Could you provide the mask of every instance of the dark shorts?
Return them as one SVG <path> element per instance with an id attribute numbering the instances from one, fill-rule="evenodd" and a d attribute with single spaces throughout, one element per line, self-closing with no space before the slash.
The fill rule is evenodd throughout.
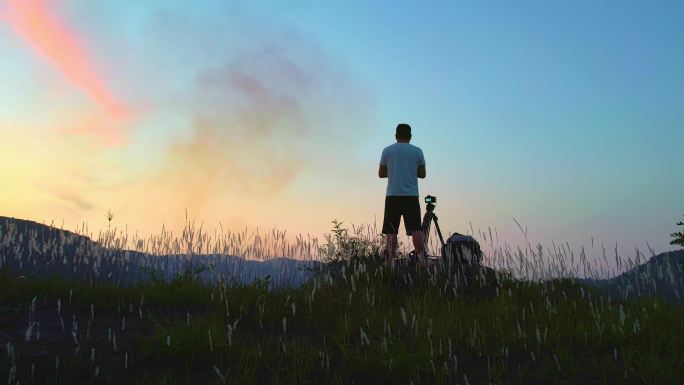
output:
<path id="1" fill-rule="evenodd" d="M 422 230 L 420 214 L 420 206 L 418 196 L 387 196 L 385 200 L 384 216 L 382 234 L 398 234 L 400 219 L 403 216 L 406 232 L 408 236 L 414 231 Z"/>

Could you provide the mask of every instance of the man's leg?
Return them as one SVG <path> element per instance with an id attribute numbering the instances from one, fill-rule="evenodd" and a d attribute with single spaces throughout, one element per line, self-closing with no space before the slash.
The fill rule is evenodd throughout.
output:
<path id="1" fill-rule="evenodd" d="M 423 264 L 427 263 L 425 248 L 424 235 L 422 230 L 422 226 L 420 214 L 420 205 L 418 197 L 407 197 L 405 202 L 404 211 L 404 217 L 407 235 L 411 235 L 418 263 Z"/>
<path id="2" fill-rule="evenodd" d="M 397 243 L 397 234 L 386 234 L 386 242 L 387 258 L 387 262 L 389 262 L 393 261 L 396 255 Z"/>
<path id="3" fill-rule="evenodd" d="M 412 231 L 412 239 L 414 247 L 416 251 L 416 256 L 418 261 L 422 263 L 426 263 L 427 261 L 425 254 L 424 236 L 422 230 Z"/>
<path id="4" fill-rule="evenodd" d="M 392 264 L 396 255 L 396 251 L 398 243 L 397 238 L 398 229 L 400 221 L 400 212 L 397 207 L 397 202 L 395 197 L 386 197 L 385 202 L 383 225 L 382 233 L 386 236 L 386 263 L 390 265 Z"/>

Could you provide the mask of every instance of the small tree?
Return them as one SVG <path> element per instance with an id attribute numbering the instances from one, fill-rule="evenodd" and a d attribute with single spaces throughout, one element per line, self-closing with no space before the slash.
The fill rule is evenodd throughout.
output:
<path id="1" fill-rule="evenodd" d="M 674 238 L 670 243 L 672 245 L 677 245 L 684 246 L 684 231 L 679 231 L 681 232 L 676 232 L 670 235 Z M 677 225 L 679 226 L 684 226 L 684 222 L 678 222 Z"/>
<path id="2" fill-rule="evenodd" d="M 337 263 L 348 262 L 354 259 L 365 259 L 372 258 L 376 255 L 379 255 L 381 246 L 378 239 L 374 239 L 363 235 L 361 229 L 353 228 L 351 234 L 347 228 L 343 227 L 343 222 L 336 220 L 332 220 L 333 226 L 332 232 L 334 236 L 326 235 L 327 242 L 325 246 L 321 247 L 321 251 L 325 257 L 325 261 L 329 263 Z"/>

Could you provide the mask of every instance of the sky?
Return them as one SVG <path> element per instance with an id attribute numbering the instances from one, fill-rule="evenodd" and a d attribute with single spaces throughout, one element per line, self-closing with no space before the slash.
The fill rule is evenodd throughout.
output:
<path id="1" fill-rule="evenodd" d="M 108 226 L 107 211 L 114 213 L 111 225 L 141 234 L 159 234 L 162 228 L 181 231 L 187 215 L 209 228 L 281 230 L 320 237 L 330 231 L 333 218 L 347 225 L 381 227 L 386 180 L 376 177 L 380 152 L 394 141 L 394 128 L 403 121 L 413 126 L 413 143 L 423 149 L 428 177 L 420 182 L 420 193 L 438 196 L 437 213 L 444 232 L 478 233 L 492 229 L 500 245 L 569 245 L 573 250 L 602 244 L 626 258 L 650 246 L 656 253 L 674 249 L 668 242 L 684 212 L 684 127 L 684 4 L 680 1 L 523 1 L 519 2 L 405 1 L 170 1 L 0 0 L 0 215 L 60 224 L 71 229 L 86 223 L 93 233 Z"/>

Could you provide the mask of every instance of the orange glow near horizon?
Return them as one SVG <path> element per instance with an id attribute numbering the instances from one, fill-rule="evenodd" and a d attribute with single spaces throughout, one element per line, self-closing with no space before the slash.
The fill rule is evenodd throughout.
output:
<path id="1" fill-rule="evenodd" d="M 94 101 L 104 109 L 109 117 L 117 120 L 125 118 L 128 114 L 125 107 L 110 93 L 103 78 L 97 72 L 76 34 L 60 22 L 52 13 L 44 0 L 7 0 L 8 10 L 5 18 L 14 31 L 40 55 L 46 58 L 59 69 L 68 80 L 80 88 Z M 106 132 L 106 125 L 101 125 L 96 128 L 100 133 L 111 137 L 111 133 Z"/>

